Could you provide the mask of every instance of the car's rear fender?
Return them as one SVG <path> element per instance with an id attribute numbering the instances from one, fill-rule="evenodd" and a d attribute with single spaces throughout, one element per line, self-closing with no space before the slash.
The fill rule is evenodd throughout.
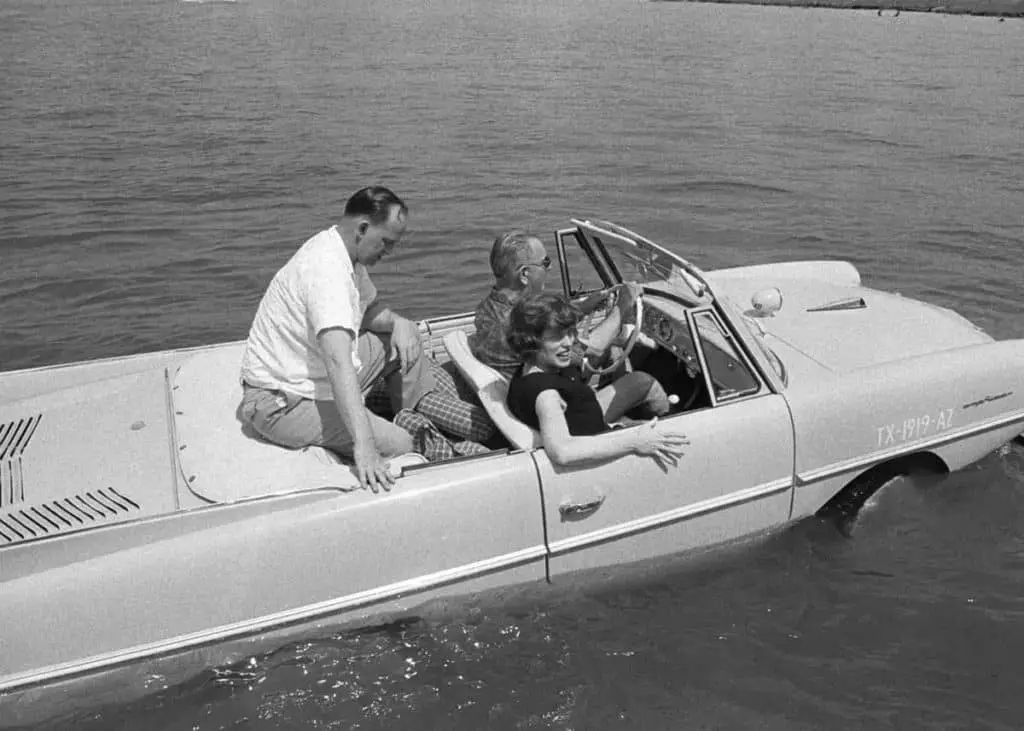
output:
<path id="1" fill-rule="evenodd" d="M 1024 339 L 970 346 L 838 374 L 824 374 L 814 381 L 795 384 L 784 393 L 791 410 L 794 425 L 796 486 L 792 518 L 814 514 L 843 489 L 875 467 L 919 453 L 932 454 L 952 471 L 974 462 L 1021 432 L 1024 424 Z"/>

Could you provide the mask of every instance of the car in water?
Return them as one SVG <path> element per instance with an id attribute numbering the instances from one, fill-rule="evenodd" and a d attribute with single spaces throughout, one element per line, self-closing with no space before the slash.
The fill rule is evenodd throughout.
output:
<path id="1" fill-rule="evenodd" d="M 427 602 L 520 586 L 557 586 L 579 576 L 608 577 L 635 565 L 760 535 L 817 513 L 850 516 L 881 485 L 901 474 L 960 470 L 1018 436 L 1024 428 L 1024 340 L 997 341 L 952 310 L 864 286 L 854 265 L 838 261 L 800 261 L 704 271 L 679 255 L 681 241 L 664 247 L 609 221 L 574 220 L 554 236 L 562 288 L 573 299 L 633 281 L 641 292 L 625 358 L 656 377 L 677 403 L 658 427 L 685 433 L 691 443 L 675 468 L 638 455 L 562 468 L 550 462 L 537 433 L 513 417 L 504 403 L 506 381 L 474 358 L 466 342 L 474 327 L 472 314 L 438 316 L 419 323 L 425 347 L 438 361 L 451 363 L 474 387 L 505 441 L 484 454 L 431 463 L 414 454 L 392 462 L 397 481 L 388 493 L 361 491 L 350 465 L 321 448 L 290 450 L 266 443 L 238 419 L 242 342 L 227 343 L 0 373 L 0 704 L 9 720 L 28 718 L 46 690 L 143 660 L 226 662 L 275 644 L 315 622 L 358 628 L 408 614 Z"/>

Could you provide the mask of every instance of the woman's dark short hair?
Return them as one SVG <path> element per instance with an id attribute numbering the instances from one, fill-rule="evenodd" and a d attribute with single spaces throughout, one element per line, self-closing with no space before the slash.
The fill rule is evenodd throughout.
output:
<path id="1" fill-rule="evenodd" d="M 552 294 L 537 294 L 520 299 L 514 306 L 511 312 L 508 332 L 506 340 L 510 348 L 518 357 L 523 358 L 538 351 L 544 331 L 549 329 L 564 332 L 575 328 L 580 318 L 580 311 L 562 295 Z"/>
<path id="2" fill-rule="evenodd" d="M 364 188 L 356 192 L 348 199 L 344 211 L 345 217 L 366 216 L 374 226 L 379 225 L 390 219 L 391 209 L 397 206 L 403 215 L 408 215 L 408 210 L 404 202 L 391 190 L 382 186 L 373 186 Z"/>

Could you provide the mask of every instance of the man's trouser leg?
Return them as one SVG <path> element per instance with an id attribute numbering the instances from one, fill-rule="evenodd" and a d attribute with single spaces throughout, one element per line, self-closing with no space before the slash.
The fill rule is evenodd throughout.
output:
<path id="1" fill-rule="evenodd" d="M 437 387 L 422 398 L 416 407 L 417 411 L 425 416 L 445 433 L 462 440 L 483 442 L 494 436 L 496 428 L 486 411 L 480 403 L 473 390 L 458 374 L 454 375 L 454 366 L 449 362 L 446 367 L 432 362 L 432 370 Z"/>
<path id="2" fill-rule="evenodd" d="M 629 411 L 640 404 L 644 404 L 655 414 L 665 414 L 671 407 L 666 394 L 659 382 L 646 372 L 636 371 L 624 376 L 597 391 L 596 395 L 604 413 L 606 423 L 610 424 L 621 418 Z"/>
<path id="3" fill-rule="evenodd" d="M 368 392 L 378 378 L 385 377 L 393 413 L 397 414 L 403 408 L 413 409 L 425 395 L 436 388 L 436 382 L 430 366 L 429 358 L 423 352 L 411 363 L 406 364 L 399 361 L 397 355 L 391 356 L 391 335 L 368 332 L 362 332 L 358 340 L 358 353 L 361 364 L 359 373 L 360 387 L 364 395 Z"/>
<path id="4" fill-rule="evenodd" d="M 285 447 L 296 449 L 312 446 L 322 446 L 347 457 L 352 457 L 354 443 L 351 435 L 342 421 L 339 410 L 333 401 L 307 399 L 282 392 L 246 386 L 242 404 L 242 418 L 267 440 Z M 372 437 L 379 453 L 385 458 L 412 451 L 412 440 L 407 432 L 375 414 L 367 413 Z"/>
<path id="5" fill-rule="evenodd" d="M 346 456 L 353 454 L 353 438 L 341 418 L 340 411 L 333 400 L 311 400 L 283 392 L 246 386 L 241 415 L 262 436 L 272 442 L 294 449 L 313 445 L 322 446 Z M 387 379 L 395 413 L 402 408 L 414 406 L 435 385 L 427 357 L 422 356 L 403 371 L 397 358 L 390 358 L 390 337 L 365 332 L 360 335 L 357 344 L 361 367 L 357 373 L 360 391 L 364 397 L 376 381 L 383 376 Z M 377 451 L 385 458 L 413 450 L 410 434 L 400 427 L 372 413 L 366 412 Z"/>

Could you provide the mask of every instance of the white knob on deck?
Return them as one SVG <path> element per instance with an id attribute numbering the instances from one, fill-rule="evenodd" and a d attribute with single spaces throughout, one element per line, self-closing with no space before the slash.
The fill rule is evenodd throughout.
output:
<path id="1" fill-rule="evenodd" d="M 772 316 L 781 309 L 783 302 L 782 292 L 777 287 L 771 287 L 760 290 L 753 295 L 751 301 L 753 307 L 756 313 L 761 316 Z"/>

